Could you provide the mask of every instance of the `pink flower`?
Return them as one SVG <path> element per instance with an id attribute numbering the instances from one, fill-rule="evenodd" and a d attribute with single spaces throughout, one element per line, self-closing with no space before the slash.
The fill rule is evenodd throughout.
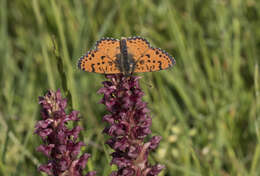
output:
<path id="1" fill-rule="evenodd" d="M 78 157 L 81 147 L 85 145 L 82 141 L 77 141 L 79 132 L 81 131 L 81 127 L 77 126 L 69 130 L 66 126 L 67 122 L 72 121 L 78 121 L 78 111 L 72 111 L 69 115 L 65 111 L 67 104 L 67 100 L 62 98 L 60 90 L 56 91 L 58 92 L 48 91 L 45 96 L 39 98 L 39 103 L 42 107 L 41 112 L 42 120 L 37 123 L 35 127 L 35 133 L 39 135 L 42 139 L 44 143 L 37 148 L 37 151 L 41 152 L 48 157 L 48 163 L 39 166 L 39 170 L 53 176 L 65 175 L 74 176 L 83 176 L 83 170 L 90 155 L 86 153 L 81 155 L 78 159 Z M 96 172 L 90 172 L 85 176 L 94 176 Z"/>
<path id="2" fill-rule="evenodd" d="M 111 176 L 156 176 L 165 167 L 159 164 L 152 166 L 148 163 L 148 154 L 157 147 L 161 139 L 161 136 L 154 136 L 148 142 L 144 142 L 144 140 L 151 132 L 150 128 L 152 120 L 148 113 L 149 111 L 146 103 L 142 101 L 143 93 L 138 83 L 139 77 L 129 76 L 131 77 L 126 77 L 121 74 L 117 75 L 109 75 L 106 77 L 110 80 L 102 82 L 104 86 L 97 92 L 105 95 L 100 102 L 105 105 L 108 112 L 110 113 L 103 117 L 103 120 L 107 122 L 108 126 L 102 131 L 112 137 L 106 142 L 111 148 L 115 150 L 112 154 L 113 160 L 112 158 L 111 164 L 117 164 L 118 170 L 111 173 Z"/>

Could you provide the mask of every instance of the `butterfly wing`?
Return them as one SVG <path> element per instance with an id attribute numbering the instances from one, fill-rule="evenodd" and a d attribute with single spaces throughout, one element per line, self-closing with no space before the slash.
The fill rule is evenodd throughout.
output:
<path id="1" fill-rule="evenodd" d="M 158 48 L 154 48 L 150 46 L 149 42 L 145 39 L 140 37 L 134 37 L 132 38 L 128 38 L 127 40 L 128 54 L 132 55 L 132 56 L 135 61 L 135 67 L 134 72 L 149 72 L 163 70 L 168 68 L 174 65 L 175 61 L 173 57 L 171 56 L 165 51 Z"/>
<path id="2" fill-rule="evenodd" d="M 150 47 L 150 46 L 149 42 L 145 39 L 141 37 L 130 37 L 126 39 L 127 43 L 125 44 L 127 44 L 127 48 L 128 54 L 133 55 L 136 60 L 147 51 Z"/>
<path id="3" fill-rule="evenodd" d="M 116 58 L 116 55 L 120 53 L 120 44 L 119 40 L 110 38 L 103 38 L 96 43 L 96 48 L 92 50 L 91 50 L 85 55 L 80 58 L 78 62 L 78 68 L 85 71 L 90 72 L 92 72 L 104 74 L 115 74 L 120 73 L 120 71 L 116 66 L 115 62 Z"/>
<path id="4" fill-rule="evenodd" d="M 145 52 L 144 55 L 139 58 L 137 63 L 136 64 L 135 72 L 149 72 L 158 71 L 170 68 L 171 67 L 175 64 L 175 60 L 166 52 L 158 48 L 151 48 Z"/>

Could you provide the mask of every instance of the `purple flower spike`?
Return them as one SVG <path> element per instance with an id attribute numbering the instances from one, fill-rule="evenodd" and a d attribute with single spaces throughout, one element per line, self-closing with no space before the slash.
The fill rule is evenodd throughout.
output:
<path id="1" fill-rule="evenodd" d="M 42 97 L 39 97 L 39 103 L 42 107 L 41 110 L 42 120 L 37 123 L 35 127 L 35 133 L 39 135 L 42 139 L 44 143 L 37 148 L 37 151 L 41 152 L 48 157 L 48 163 L 39 166 L 39 170 L 49 175 L 56 176 L 83 176 L 83 170 L 85 167 L 90 154 L 84 153 L 78 159 L 78 155 L 80 152 L 80 148 L 85 145 L 82 141 L 77 141 L 79 132 L 81 131 L 81 127 L 77 126 L 71 129 L 66 128 L 66 124 L 70 121 L 77 121 L 79 120 L 77 111 L 73 111 L 69 114 L 66 114 L 65 110 L 67 103 L 66 99 L 62 98 L 60 90 L 56 91 L 58 92 L 48 91 L 46 95 Z M 88 176 L 94 176 L 96 172 L 90 172 L 85 175 Z"/>
<path id="2" fill-rule="evenodd" d="M 157 147 L 161 139 L 161 136 L 154 136 L 148 142 L 144 142 L 144 140 L 151 132 L 150 128 L 152 120 L 148 113 L 149 111 L 146 103 L 141 100 L 144 94 L 140 88 L 138 81 L 141 78 L 132 76 L 127 77 L 121 74 L 116 75 L 108 75 L 107 78 L 111 81 L 103 81 L 104 86 L 97 92 L 105 95 L 100 102 L 105 105 L 109 113 L 103 117 L 103 120 L 107 122 L 108 126 L 104 130 L 105 133 L 112 137 L 105 143 L 115 150 L 112 154 L 113 160 L 112 158 L 111 164 L 117 164 L 118 170 L 111 173 L 110 176 L 157 176 L 164 166 L 158 164 L 153 166 L 148 163 L 148 154 Z"/>

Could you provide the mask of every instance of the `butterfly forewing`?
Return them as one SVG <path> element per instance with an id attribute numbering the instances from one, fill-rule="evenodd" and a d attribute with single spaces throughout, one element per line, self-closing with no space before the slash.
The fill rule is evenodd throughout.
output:
<path id="1" fill-rule="evenodd" d="M 135 71 L 136 72 L 149 72 L 163 70 L 168 68 L 172 66 L 175 62 L 173 58 L 166 52 L 158 48 L 152 48 L 146 51 L 146 52 L 143 56 L 142 55 L 136 64 Z"/>
<path id="2" fill-rule="evenodd" d="M 90 51 L 89 53 L 84 56 L 81 57 L 79 61 L 78 67 L 83 70 L 88 72 L 92 72 L 104 74 L 116 74 L 120 73 L 120 71 L 116 66 L 115 62 L 117 53 L 118 54 L 120 54 L 120 49 L 119 40 L 113 39 L 102 39 L 97 42 L 96 47 L 95 49 Z"/>
<path id="3" fill-rule="evenodd" d="M 144 54 L 147 50 L 149 50 L 150 46 L 149 48 L 149 43 L 146 39 L 139 37 L 131 37 L 126 39 L 127 43 L 126 42 L 128 53 L 129 54 L 133 56 L 134 56 L 135 60 L 139 60 L 137 59 Z"/>
<path id="4" fill-rule="evenodd" d="M 134 72 L 148 72 L 157 71 L 169 68 L 170 67 L 175 63 L 174 59 L 166 52 L 158 48 L 154 48 L 150 46 L 149 42 L 145 39 L 140 37 L 134 37 L 132 38 L 127 38 L 127 44 L 128 54 L 133 57 L 135 61 L 135 65 Z"/>

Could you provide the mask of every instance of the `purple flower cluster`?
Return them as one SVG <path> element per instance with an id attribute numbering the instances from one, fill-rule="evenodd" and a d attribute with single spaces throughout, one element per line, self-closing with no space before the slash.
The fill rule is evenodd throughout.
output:
<path id="1" fill-rule="evenodd" d="M 112 159 L 111 164 L 117 164 L 118 170 L 111 173 L 111 176 L 156 176 L 165 167 L 159 164 L 152 166 L 148 163 L 148 154 L 157 147 L 161 139 L 161 136 L 154 136 L 147 142 L 143 142 L 146 136 L 151 133 L 150 127 L 152 122 L 151 118 L 148 114 L 149 111 L 146 103 L 141 100 L 144 94 L 140 88 L 138 81 L 139 77 L 129 76 L 131 77 L 126 77 L 121 74 L 117 75 L 108 75 L 107 77 L 111 81 L 103 81 L 104 86 L 97 92 L 104 94 L 101 103 L 105 105 L 109 113 L 102 118 L 109 124 L 103 131 L 112 137 L 106 142 L 111 148 L 115 150 L 112 154 Z"/>
<path id="2" fill-rule="evenodd" d="M 46 95 L 42 97 L 39 97 L 39 103 L 41 106 L 41 115 L 43 120 L 40 120 L 36 125 L 35 129 L 35 133 L 39 135 L 45 143 L 36 149 L 48 157 L 48 163 L 40 166 L 39 170 L 53 176 L 83 176 L 83 170 L 85 167 L 90 154 L 84 153 L 78 159 L 78 155 L 80 152 L 80 148 L 85 145 L 83 142 L 76 140 L 78 139 L 78 135 L 81 130 L 79 126 L 69 129 L 65 126 L 69 121 L 73 122 L 79 120 L 77 111 L 73 111 L 69 114 L 66 114 L 65 109 L 67 105 L 67 100 L 62 98 L 60 90 L 56 91 L 58 92 L 48 91 Z M 94 176 L 96 172 L 90 172 L 85 175 L 88 176 Z"/>

